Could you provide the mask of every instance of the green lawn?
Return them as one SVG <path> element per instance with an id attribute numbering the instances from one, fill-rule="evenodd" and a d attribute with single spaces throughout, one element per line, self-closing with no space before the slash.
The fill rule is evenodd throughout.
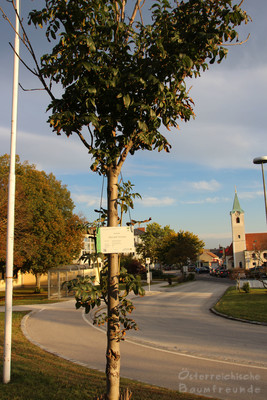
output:
<path id="1" fill-rule="evenodd" d="M 263 289 L 250 289 L 250 293 L 246 293 L 243 291 L 239 292 L 235 287 L 230 287 L 223 296 L 218 302 L 214 308 L 219 312 L 233 317 L 267 323 L 267 290 Z"/>
<path id="2" fill-rule="evenodd" d="M 42 290 L 42 292 L 40 293 L 34 293 L 35 288 L 15 288 L 13 291 L 13 305 L 19 305 L 40 304 L 54 303 L 58 301 L 54 299 L 52 300 L 48 300 L 48 295 L 47 290 Z M 0 306 L 4 306 L 5 304 L 5 291 L 1 291 L 0 294 Z"/>
<path id="3" fill-rule="evenodd" d="M 105 377 L 103 373 L 83 367 L 77 365 L 50 354 L 46 352 L 27 341 L 20 328 L 21 319 L 26 313 L 13 313 L 13 332 L 12 355 L 12 376 L 10 384 L 1 383 L 0 394 L 0 400 L 60 400 L 64 399 L 69 400 L 92 400 L 101 394 L 105 392 Z M 207 400 L 204 397 L 181 393 L 128 380 L 122 378 L 121 383 L 122 390 L 128 387 L 133 393 L 132 400 Z M 0 313 L 0 347 L 1 359 L 3 352 L 3 340 L 4 314 Z M 0 370 L 2 377 L 2 364 Z"/>

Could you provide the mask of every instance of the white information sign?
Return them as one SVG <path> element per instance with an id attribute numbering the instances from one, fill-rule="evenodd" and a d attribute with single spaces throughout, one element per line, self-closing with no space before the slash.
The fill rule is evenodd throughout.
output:
<path id="1" fill-rule="evenodd" d="M 128 253 L 135 252 L 134 241 L 134 233 L 132 232 L 130 227 L 100 227 L 97 232 L 97 251 L 104 254 L 115 253 Z"/>

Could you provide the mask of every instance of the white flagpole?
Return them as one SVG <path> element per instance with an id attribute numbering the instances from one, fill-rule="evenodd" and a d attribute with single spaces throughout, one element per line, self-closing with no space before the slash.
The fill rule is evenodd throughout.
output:
<path id="1" fill-rule="evenodd" d="M 17 55 L 19 54 L 19 19 L 17 14 L 16 16 L 16 28 L 14 50 L 15 48 L 14 59 L 13 86 L 12 115 L 11 126 L 10 168 L 9 173 L 8 203 L 7 240 L 6 269 L 6 280 L 5 311 L 5 325 L 4 346 L 3 369 L 3 383 L 10 383 L 11 367 L 11 349 L 12 327 L 12 308 L 13 286 L 14 235 L 15 207 L 15 172 L 16 150 L 17 113 L 18 95 L 19 59 Z M 19 0 L 16 0 L 16 10 L 19 15 Z"/>

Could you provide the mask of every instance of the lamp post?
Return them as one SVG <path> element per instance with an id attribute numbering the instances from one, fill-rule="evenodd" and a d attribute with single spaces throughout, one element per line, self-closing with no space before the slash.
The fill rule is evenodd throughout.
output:
<path id="1" fill-rule="evenodd" d="M 264 171 L 263 164 L 266 163 L 267 163 L 267 156 L 263 156 L 261 157 L 257 157 L 253 159 L 253 163 L 256 164 L 261 164 L 262 172 L 263 184 L 264 196 L 265 206 L 266 220 L 266 224 L 267 222 L 267 208 L 266 191 L 265 184 Z"/>

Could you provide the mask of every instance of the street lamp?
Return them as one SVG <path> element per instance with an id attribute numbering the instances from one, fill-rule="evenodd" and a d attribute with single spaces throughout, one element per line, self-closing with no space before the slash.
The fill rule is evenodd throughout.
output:
<path id="1" fill-rule="evenodd" d="M 266 219 L 266 223 L 267 221 L 267 208 L 266 191 L 265 184 L 264 171 L 263 164 L 266 163 L 267 163 L 267 156 L 263 156 L 261 157 L 257 157 L 253 159 L 253 163 L 256 164 L 261 164 L 262 172 L 263 183 L 264 197 L 265 205 Z"/>

